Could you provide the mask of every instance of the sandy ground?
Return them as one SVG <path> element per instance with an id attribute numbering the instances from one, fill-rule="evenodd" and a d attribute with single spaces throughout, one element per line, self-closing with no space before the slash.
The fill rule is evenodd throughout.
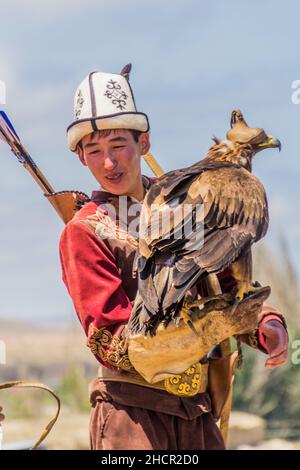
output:
<path id="1" fill-rule="evenodd" d="M 89 420 L 89 414 L 71 414 L 61 416 L 44 442 L 47 449 L 52 450 L 82 450 L 89 449 L 89 436 L 88 432 Z M 24 441 L 28 441 L 33 442 L 37 440 L 47 424 L 47 417 L 33 420 L 27 419 L 6 421 L 3 425 L 3 436 L 4 434 L 3 445 L 7 444 L 16 443 Z"/>
<path id="2" fill-rule="evenodd" d="M 74 366 L 84 374 L 87 382 L 97 374 L 98 363 L 86 345 L 86 339 L 82 329 L 76 320 L 62 328 L 38 328 L 34 325 L 17 322 L 0 322 L 0 339 L 5 343 L 6 351 L 6 364 L 0 364 L 0 383 L 13 380 L 36 380 L 46 384 L 55 389 L 57 385 L 69 368 Z M 0 403 L 6 407 L 7 418 L 3 424 L 4 444 L 21 441 L 29 441 L 33 443 L 43 431 L 49 420 L 53 418 L 54 410 L 54 403 L 53 398 L 46 396 L 43 414 L 40 418 L 36 418 L 39 408 L 33 409 L 35 396 L 39 399 L 45 392 L 37 392 L 27 389 L 17 391 L 12 389 L 0 392 Z M 62 409 L 58 420 L 45 443 L 47 449 L 89 449 L 89 435 L 88 431 L 89 415 L 70 411 L 62 402 Z M 32 417 L 24 417 L 16 410 L 16 417 L 12 417 L 8 399 L 17 393 L 32 403 Z M 88 404 L 88 391 L 86 391 L 86 398 Z"/>

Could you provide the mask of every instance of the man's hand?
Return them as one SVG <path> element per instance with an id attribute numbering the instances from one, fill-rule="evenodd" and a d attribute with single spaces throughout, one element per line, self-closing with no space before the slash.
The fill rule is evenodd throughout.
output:
<path id="1" fill-rule="evenodd" d="M 264 335 L 265 339 L 265 343 L 269 357 L 265 363 L 265 368 L 274 368 L 284 363 L 288 358 L 288 334 L 286 329 L 282 323 L 278 320 L 273 319 L 262 323 L 259 327 L 260 332 Z"/>
<path id="2" fill-rule="evenodd" d="M 3 408 L 0 406 L 0 425 L 1 423 L 5 418 L 5 416 L 1 413 Z"/>

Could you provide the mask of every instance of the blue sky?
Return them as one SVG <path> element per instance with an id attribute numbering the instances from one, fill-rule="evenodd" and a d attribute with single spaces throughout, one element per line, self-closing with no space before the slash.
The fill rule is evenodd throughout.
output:
<path id="1" fill-rule="evenodd" d="M 210 144 L 212 134 L 223 137 L 228 129 L 231 109 L 241 108 L 250 126 L 263 127 L 282 141 L 282 153 L 269 150 L 258 155 L 254 164 L 254 172 L 265 185 L 269 199 L 271 219 L 269 232 L 264 242 L 275 247 L 278 234 L 285 233 L 294 263 L 299 265 L 300 207 L 300 149 L 300 106 L 292 103 L 292 82 L 300 78 L 299 48 L 300 40 L 300 3 L 296 1 L 221 1 L 93 0 L 66 0 L 22 1 L 11 0 L 1 6 L 0 55 L 0 80 L 5 81 L 7 89 L 6 105 L 2 107 L 12 119 L 23 142 L 56 190 L 78 189 L 89 193 L 98 186 L 67 147 L 65 130 L 72 120 L 73 95 L 80 81 L 91 71 L 119 72 L 126 63 L 132 62 L 131 82 L 139 110 L 149 114 L 153 152 L 166 170 L 188 165 L 202 158 Z M 61 279 L 58 255 L 58 242 L 63 226 L 36 184 L 4 145 L 0 142 L 0 215 L 1 219 L 0 242 L 0 316 L 6 318 L 30 318 L 41 322 L 69 320 L 73 315 L 73 308 Z"/>

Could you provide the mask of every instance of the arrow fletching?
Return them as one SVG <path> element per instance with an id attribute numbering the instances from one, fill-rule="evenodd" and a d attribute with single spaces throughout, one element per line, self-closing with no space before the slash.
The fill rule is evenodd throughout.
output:
<path id="1" fill-rule="evenodd" d="M 23 146 L 20 139 L 13 126 L 7 115 L 4 111 L 0 111 L 0 139 L 9 145 L 12 151 L 16 156 L 18 158 L 19 162 L 23 164 L 27 161 L 28 165 L 35 166 L 35 164 L 26 150 Z"/>
<path id="2" fill-rule="evenodd" d="M 21 144 L 21 141 L 8 117 L 4 111 L 0 111 L 0 136 L 1 140 L 2 140 L 10 145 L 11 145 L 11 143 L 17 144 Z"/>

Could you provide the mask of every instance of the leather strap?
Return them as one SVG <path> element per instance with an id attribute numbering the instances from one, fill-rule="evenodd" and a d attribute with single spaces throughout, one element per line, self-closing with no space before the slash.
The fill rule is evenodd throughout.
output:
<path id="1" fill-rule="evenodd" d="M 202 364 L 198 364 L 190 367 L 184 373 L 171 376 L 170 378 L 154 383 L 150 383 L 143 379 L 142 376 L 137 373 L 113 371 L 101 365 L 98 370 L 98 378 L 104 381 L 111 381 L 131 383 L 150 388 L 163 390 L 169 393 L 179 396 L 184 396 L 186 397 L 193 396 L 199 393 L 203 393 L 207 390 L 208 374 L 208 364 Z"/>
<path id="2" fill-rule="evenodd" d="M 56 422 L 59 415 L 61 406 L 59 397 L 55 393 L 55 392 L 45 385 L 37 382 L 21 381 L 15 381 L 11 382 L 8 382 L 0 384 L 0 390 L 11 388 L 35 388 L 44 390 L 51 394 L 55 399 L 57 403 L 57 409 L 54 417 L 47 425 L 43 432 L 39 438 L 36 442 L 29 450 L 36 450 L 38 447 L 44 440 L 48 435 Z"/>

